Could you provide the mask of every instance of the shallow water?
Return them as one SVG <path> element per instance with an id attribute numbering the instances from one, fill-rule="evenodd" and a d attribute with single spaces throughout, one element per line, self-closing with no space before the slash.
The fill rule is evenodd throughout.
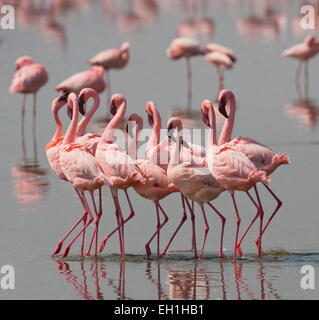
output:
<path id="1" fill-rule="evenodd" d="M 253 12 L 260 17 L 263 8 L 249 6 L 253 1 L 210 1 L 204 15 L 214 19 L 216 27 L 212 39 L 234 49 L 239 57 L 233 70 L 226 72 L 226 87 L 235 91 L 239 104 L 235 135 L 251 136 L 271 147 L 276 152 L 287 152 L 292 160 L 292 165 L 281 167 L 272 177 L 271 187 L 285 203 L 265 235 L 263 244 L 266 255 L 260 259 L 254 257 L 257 227 L 248 236 L 242 247 L 247 255 L 235 265 L 229 260 L 223 261 L 216 258 L 218 248 L 220 221 L 206 209 L 211 227 L 207 242 L 207 252 L 203 261 L 194 261 L 189 253 L 174 254 L 161 261 L 146 261 L 144 254 L 144 245 L 156 228 L 155 210 L 152 203 L 137 196 L 133 191 L 129 191 L 137 216 L 126 227 L 126 250 L 129 256 L 125 265 L 120 263 L 117 255 L 109 255 L 118 252 L 118 240 L 116 236 L 109 241 L 102 257 L 98 259 L 80 259 L 77 255 L 79 247 L 74 245 L 70 257 L 64 260 L 52 259 L 50 255 L 57 241 L 79 217 L 81 208 L 71 186 L 61 181 L 51 172 L 43 149 L 55 130 L 50 110 L 52 101 L 56 96 L 54 86 L 71 74 L 87 68 L 85 61 L 95 53 L 107 47 L 118 47 L 125 39 L 131 43 L 131 61 L 126 69 L 111 72 L 113 91 L 125 94 L 129 102 L 128 111 L 144 115 L 145 101 L 154 100 L 160 109 L 164 124 L 172 110 L 186 105 L 186 93 L 185 64 L 181 61 L 172 62 L 165 56 L 165 50 L 175 35 L 176 25 L 186 18 L 181 5 L 167 6 L 171 1 L 163 1 L 154 20 L 149 19 L 139 23 L 138 28 L 128 31 L 118 22 L 107 20 L 101 11 L 101 3 L 92 1 L 82 8 L 75 8 L 58 18 L 66 33 L 67 45 L 64 51 L 55 41 L 47 41 L 48 35 L 40 21 L 32 17 L 33 25 L 22 24 L 21 16 L 15 31 L 1 31 L 0 60 L 0 132 L 1 136 L 0 185 L 1 218 L 0 227 L 0 266 L 7 264 L 14 266 L 16 274 L 16 290 L 0 291 L 0 299 L 39 299 L 299 299 L 318 299 L 318 290 L 302 290 L 300 286 L 300 267 L 310 263 L 319 273 L 319 258 L 317 180 L 319 95 L 316 89 L 316 76 L 319 70 L 317 57 L 310 62 L 310 88 L 307 96 L 299 97 L 294 84 L 295 61 L 280 57 L 282 50 L 302 40 L 305 32 L 293 30 L 294 19 L 299 13 L 299 1 L 265 1 L 275 12 L 277 18 L 264 19 L 264 25 L 254 29 L 256 38 L 249 37 L 243 26 Z M 20 117 L 21 95 L 12 96 L 8 92 L 16 58 L 27 53 L 49 69 L 50 81 L 38 94 L 36 149 L 34 149 L 31 128 L 32 99 L 28 97 L 25 141 L 27 150 L 24 156 L 20 133 Z M 192 60 L 193 74 L 193 110 L 197 110 L 202 99 L 216 97 L 217 87 L 215 69 L 199 58 Z M 226 215 L 225 253 L 230 258 L 233 243 L 235 219 L 229 196 L 223 193 L 215 202 L 216 207 Z M 177 225 L 182 214 L 179 197 L 172 195 L 163 201 L 163 206 L 171 219 L 161 235 L 163 244 Z M 109 191 L 105 190 L 101 235 L 107 234 L 115 224 L 113 208 Z M 187 249 L 191 246 L 190 225 L 188 221 L 171 247 L 173 251 Z M 237 195 L 243 226 L 256 214 L 244 195 Z M 267 217 L 275 207 L 275 201 L 260 187 Z M 197 233 L 200 246 L 204 229 L 201 213 L 197 210 Z M 280 248 L 296 254 L 272 255 L 266 252 L 273 248 Z M 103 106 L 96 119 L 104 116 Z M 104 92 L 102 100 L 105 107 L 106 96 Z M 118 7 L 125 6 L 125 0 Z"/>

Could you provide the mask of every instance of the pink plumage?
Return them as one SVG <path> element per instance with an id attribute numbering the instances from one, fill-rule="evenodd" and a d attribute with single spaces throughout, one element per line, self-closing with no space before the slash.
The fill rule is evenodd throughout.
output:
<path id="1" fill-rule="evenodd" d="M 16 60 L 16 64 L 17 70 L 13 78 L 9 91 L 11 93 L 22 93 L 24 94 L 35 93 L 43 86 L 47 83 L 49 78 L 46 70 L 44 66 L 39 64 L 34 63 L 30 57 L 22 57 Z"/>

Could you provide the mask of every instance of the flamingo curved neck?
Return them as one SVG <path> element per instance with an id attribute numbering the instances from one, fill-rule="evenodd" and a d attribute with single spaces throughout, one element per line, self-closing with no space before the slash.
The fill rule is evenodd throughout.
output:
<path id="1" fill-rule="evenodd" d="M 77 127 L 76 136 L 77 137 L 79 137 L 83 135 L 88 124 L 99 107 L 100 103 L 100 100 L 97 94 L 91 94 L 87 100 L 90 98 L 93 98 L 94 100 L 93 106 L 90 108 L 89 112 L 86 113 L 83 118 L 79 123 Z"/>
<path id="2" fill-rule="evenodd" d="M 209 121 L 210 125 L 208 137 L 208 144 L 207 149 L 210 147 L 218 145 L 217 144 L 216 126 L 216 119 L 214 110 L 212 104 L 209 108 Z"/>
<path id="3" fill-rule="evenodd" d="M 54 105 L 52 109 L 53 114 L 55 122 L 57 126 L 56 130 L 52 138 L 52 141 L 57 139 L 58 138 L 62 136 L 63 128 L 61 121 L 58 114 L 60 110 L 63 106 L 60 106 Z"/>
<path id="4" fill-rule="evenodd" d="M 225 119 L 223 127 L 221 132 L 220 135 L 218 143 L 220 145 L 229 142 L 232 138 L 232 134 L 234 126 L 235 118 L 236 106 L 236 102 L 235 98 L 232 94 L 227 100 L 227 104 L 226 107 L 229 106 L 229 118 Z"/>
<path id="5" fill-rule="evenodd" d="M 65 145 L 74 142 L 76 134 L 78 120 L 79 106 L 77 102 L 75 102 L 73 108 L 73 116 L 70 124 L 66 133 L 63 141 L 63 145 Z"/>
<path id="6" fill-rule="evenodd" d="M 117 129 L 118 129 L 120 125 L 123 120 L 126 110 L 126 102 L 123 102 L 119 107 L 117 112 L 116 114 L 109 123 L 106 127 L 101 137 L 103 141 L 112 141 L 113 139 L 113 135 L 112 130 Z"/>
<path id="7" fill-rule="evenodd" d="M 128 146 L 128 154 L 131 158 L 136 159 L 137 157 L 137 148 L 140 135 L 141 132 L 143 128 L 143 122 L 142 118 L 138 118 L 135 120 L 137 124 L 136 126 L 136 130 L 132 137 L 132 139 L 129 145 Z"/>
<path id="8" fill-rule="evenodd" d="M 151 152 L 160 142 L 160 133 L 162 125 L 161 120 L 161 118 L 157 110 L 157 109 L 153 111 L 154 119 L 154 123 L 149 141 L 146 148 L 147 152 Z"/>

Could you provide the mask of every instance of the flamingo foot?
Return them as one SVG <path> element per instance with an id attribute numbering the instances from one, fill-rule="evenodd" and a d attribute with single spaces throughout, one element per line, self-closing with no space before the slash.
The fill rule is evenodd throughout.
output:
<path id="1" fill-rule="evenodd" d="M 259 247 L 259 244 L 260 240 L 259 235 L 255 240 L 255 244 L 258 250 Z"/>
<path id="2" fill-rule="evenodd" d="M 219 253 L 219 258 L 224 259 L 228 258 L 222 253 Z"/>
<path id="3" fill-rule="evenodd" d="M 145 248 L 147 257 L 150 258 L 151 254 L 151 252 L 150 247 L 146 245 Z"/>
<path id="4" fill-rule="evenodd" d="M 70 247 L 66 247 L 62 254 L 61 253 L 61 258 L 67 257 L 70 249 Z"/>
<path id="5" fill-rule="evenodd" d="M 58 242 L 55 249 L 54 248 L 54 253 L 53 251 L 52 256 L 57 255 L 61 250 L 63 243 L 64 242 Z"/>

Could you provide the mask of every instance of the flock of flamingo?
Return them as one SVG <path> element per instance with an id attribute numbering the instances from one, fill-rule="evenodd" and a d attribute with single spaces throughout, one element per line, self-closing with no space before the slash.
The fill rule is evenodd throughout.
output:
<path id="1" fill-rule="evenodd" d="M 168 57 L 174 60 L 184 58 L 187 64 L 188 96 L 187 110 L 191 108 L 191 78 L 190 57 L 201 54 L 204 59 L 217 67 L 219 84 L 218 95 L 218 111 L 225 119 L 220 135 L 217 138 L 216 111 L 212 102 L 204 99 L 199 107 L 203 122 L 209 133 L 205 146 L 196 145 L 185 140 L 181 133 L 183 128 L 181 120 L 175 117 L 169 119 L 167 125 L 167 139 L 161 141 L 160 132 L 162 128 L 161 116 L 154 102 L 147 102 L 145 109 L 152 132 L 143 158 L 136 158 L 130 151 L 132 147 L 122 148 L 115 138 L 114 131 L 121 130 L 128 136 L 127 128 L 123 128 L 128 102 L 122 94 L 112 94 L 110 84 L 110 70 L 124 68 L 129 60 L 129 43 L 125 42 L 119 49 L 110 49 L 99 53 L 87 61 L 91 68 L 73 75 L 55 87 L 62 94 L 52 101 L 52 114 L 57 128 L 46 148 L 47 158 L 52 169 L 60 179 L 69 182 L 74 188 L 83 208 L 80 218 L 57 244 L 52 255 L 59 255 L 66 240 L 73 236 L 61 253 L 61 257 L 66 257 L 74 243 L 81 237 L 80 255 L 97 255 L 104 250 L 107 242 L 113 235 L 118 234 L 121 259 L 125 260 L 125 226 L 136 214 L 128 192 L 132 187 L 139 196 L 154 202 L 157 220 L 157 228 L 145 246 L 147 258 L 151 256 L 151 243 L 157 238 L 157 258 L 165 256 L 175 238 L 190 214 L 192 226 L 192 240 L 194 256 L 201 258 L 205 249 L 209 226 L 206 215 L 206 207 L 210 207 L 221 220 L 221 233 L 219 251 L 219 257 L 224 259 L 223 244 L 226 217 L 211 203 L 222 193 L 227 191 L 233 204 L 236 221 L 236 230 L 233 251 L 233 260 L 243 255 L 241 245 L 252 226 L 259 218 L 259 234 L 255 241 L 258 252 L 258 256 L 262 256 L 262 237 L 274 217 L 282 205 L 281 199 L 269 188 L 270 176 L 280 165 L 290 163 L 289 157 L 284 153 L 277 154 L 264 144 L 248 137 L 232 137 L 236 111 L 236 100 L 233 92 L 224 88 L 223 71 L 232 67 L 236 59 L 234 51 L 216 43 L 203 45 L 193 38 L 181 37 L 174 39 L 167 50 Z M 26 94 L 34 94 L 33 113 L 33 124 L 35 128 L 36 102 L 36 94 L 48 81 L 49 77 L 45 67 L 35 62 L 29 57 L 24 56 L 16 60 L 16 70 L 9 92 L 23 94 L 22 118 L 25 114 Z M 161 248 L 160 233 L 171 217 L 164 210 L 162 202 L 170 193 L 180 193 L 182 217 L 164 248 Z M 296 74 L 296 80 L 300 79 L 300 64 L 304 61 L 306 73 L 308 60 L 319 52 L 319 42 L 314 36 L 307 36 L 303 42 L 283 51 L 284 56 L 296 58 L 300 61 Z M 109 188 L 113 199 L 117 226 L 99 243 L 99 226 L 103 210 L 102 187 Z M 101 137 L 95 133 L 86 133 L 89 124 L 100 105 L 99 94 L 106 88 L 108 89 L 107 108 L 109 118 Z M 240 236 L 241 219 L 235 196 L 236 191 L 245 192 L 256 210 L 255 216 Z M 264 186 L 278 204 L 264 224 L 264 211 L 258 189 L 258 183 Z M 194 203 L 198 203 L 204 220 L 204 237 L 198 254 L 196 236 Z M 126 118 L 136 123 L 136 129 L 132 141 L 137 145 L 140 132 L 143 128 L 143 120 L 141 116 L 133 113 Z M 124 218 L 118 195 L 122 189 L 131 212 Z M 59 112 L 65 107 L 70 118 L 70 124 L 64 134 Z M 86 248 L 86 231 L 93 223 L 94 229 Z M 162 164 L 159 160 L 163 152 L 168 153 L 168 161 Z M 92 106 L 87 112 L 85 106 L 89 99 L 93 100 Z M 253 188 L 255 196 L 250 193 Z M 80 114 L 84 115 L 80 121 Z"/>

